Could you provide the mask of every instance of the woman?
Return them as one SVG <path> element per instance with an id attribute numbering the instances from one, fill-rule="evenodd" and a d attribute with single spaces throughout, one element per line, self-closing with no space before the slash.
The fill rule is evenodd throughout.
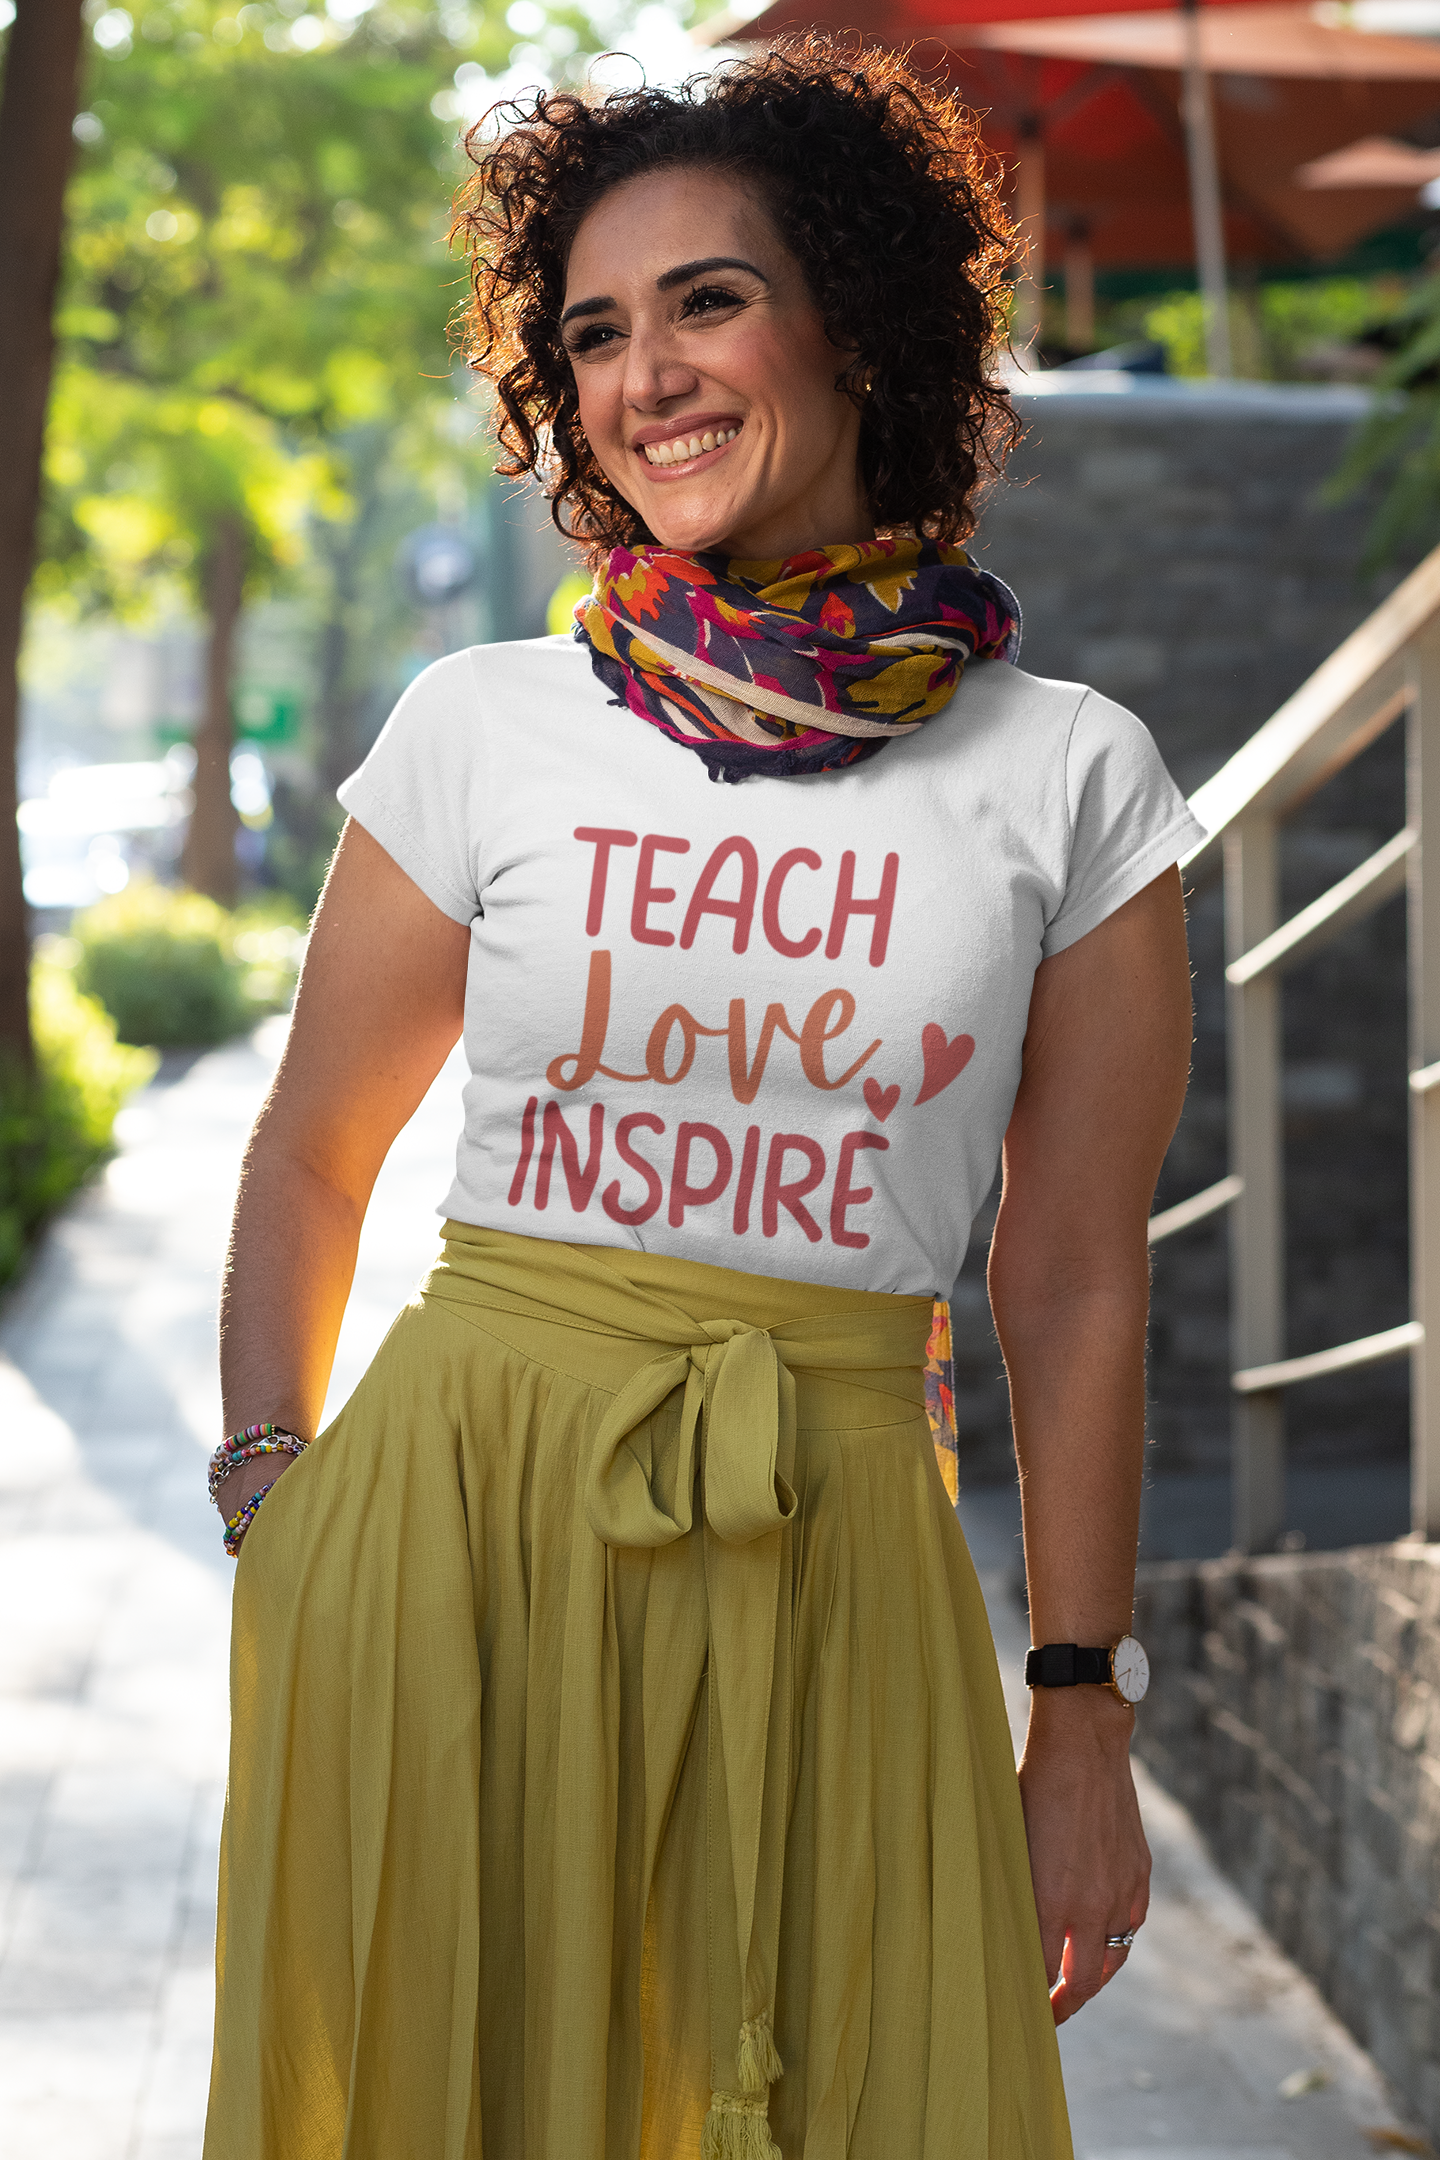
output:
<path id="1" fill-rule="evenodd" d="M 766 54 L 683 92 L 543 100 L 479 162 L 463 221 L 475 261 L 471 356 L 495 381 L 512 471 L 537 471 L 597 565 L 576 636 L 454 654 L 413 684 L 343 799 L 350 813 L 315 925 L 287 1053 L 247 1158 L 222 1317 L 228 1442 L 214 1480 L 239 1560 L 210 2159 L 469 2160 L 1062 2158 L 1071 2152 L 1053 2029 L 1116 1972 L 1145 1910 L 1148 1863 L 1127 1762 L 1132 1709 L 1105 1680 L 1130 1618 L 1142 1444 L 1147 1208 L 1184 1091 L 1191 1019 L 1177 861 L 1198 833 L 1139 722 L 1089 691 L 1021 674 L 1014 600 L 960 550 L 979 470 L 1009 424 L 991 374 L 1009 235 L 970 119 L 891 60 L 809 46 Z M 1081 1646 L 1081 1685 L 1037 1686 L 1018 1791 L 984 1608 L 928 1435 L 924 1371 L 935 1297 L 952 1282 L 1004 1138 L 1005 1180 L 990 1285 L 1013 1396 L 1035 1645 Z M 472 1068 L 443 1255 L 340 1417 L 310 1451 L 373 1177 L 460 1032 Z"/>

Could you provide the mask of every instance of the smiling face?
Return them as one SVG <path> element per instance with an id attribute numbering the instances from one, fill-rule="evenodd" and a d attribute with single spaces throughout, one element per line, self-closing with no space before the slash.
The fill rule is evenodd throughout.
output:
<path id="1" fill-rule="evenodd" d="M 642 176 L 612 188 L 581 222 L 569 256 L 561 333 L 577 380 L 580 422 L 601 470 L 662 545 L 687 553 L 714 551 L 756 561 L 875 537 L 857 466 L 860 411 L 834 383 L 852 356 L 831 345 L 798 264 L 750 188 L 712 169 L 684 168 Z"/>

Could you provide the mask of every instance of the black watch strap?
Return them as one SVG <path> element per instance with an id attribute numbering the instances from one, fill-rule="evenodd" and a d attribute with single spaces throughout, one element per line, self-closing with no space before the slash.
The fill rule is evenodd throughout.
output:
<path id="1" fill-rule="evenodd" d="M 1025 1668 L 1026 1686 L 1066 1687 L 1082 1684 L 1110 1684 L 1113 1652 L 1107 1647 L 1096 1648 L 1065 1644 L 1050 1644 L 1028 1649 Z"/>

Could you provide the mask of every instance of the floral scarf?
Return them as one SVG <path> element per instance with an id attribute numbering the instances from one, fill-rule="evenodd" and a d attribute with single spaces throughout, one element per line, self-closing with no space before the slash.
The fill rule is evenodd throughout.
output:
<path id="1" fill-rule="evenodd" d="M 616 702 L 703 757 L 713 779 L 736 782 L 759 772 L 781 777 L 842 767 L 874 754 L 890 739 L 913 731 L 948 703 L 971 656 L 1015 660 L 1022 630 L 1018 602 L 999 578 L 974 566 L 962 548 L 913 539 L 887 539 L 815 550 L 779 562 L 732 560 L 717 554 L 685 556 L 654 545 L 614 549 L 576 613 L 576 637 L 589 646 L 592 666 Z"/>

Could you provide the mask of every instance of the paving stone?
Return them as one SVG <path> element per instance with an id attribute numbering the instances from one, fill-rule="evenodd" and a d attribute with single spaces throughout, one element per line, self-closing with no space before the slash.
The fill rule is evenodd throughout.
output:
<path id="1" fill-rule="evenodd" d="M 153 2019 L 148 2012 L 86 2016 L 7 2017 L 0 2025 L 0 2109 L 7 2160 L 126 2160 L 133 2130 L 140 2076 Z M 199 2142 L 195 2137 L 183 2160 L 198 2160 Z"/>

